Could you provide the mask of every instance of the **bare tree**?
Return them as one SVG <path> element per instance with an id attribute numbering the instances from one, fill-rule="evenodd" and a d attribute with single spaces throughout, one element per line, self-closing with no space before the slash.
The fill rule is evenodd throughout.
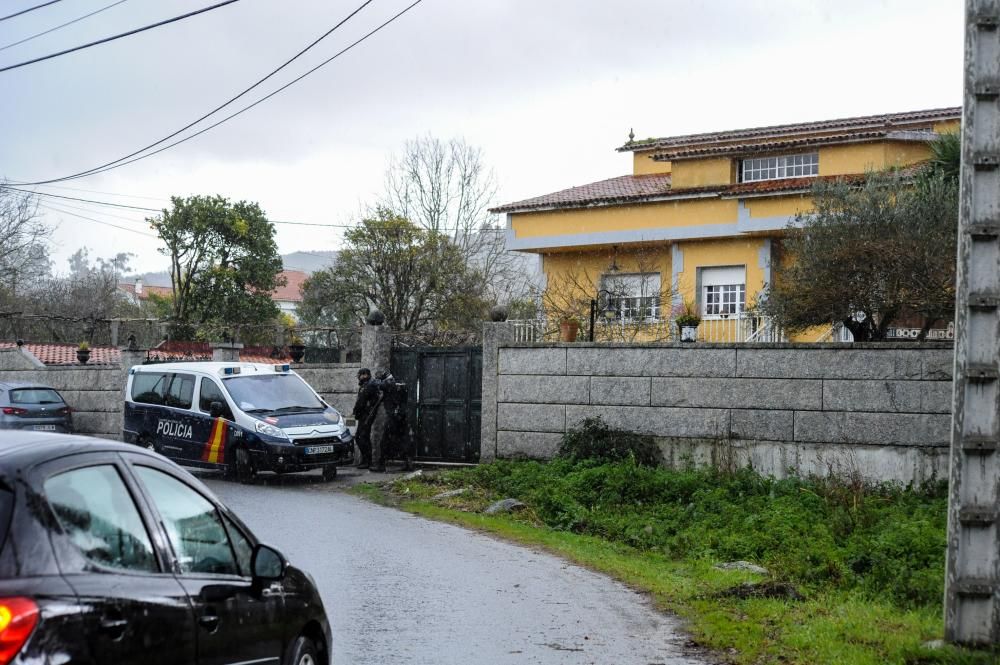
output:
<path id="1" fill-rule="evenodd" d="M 390 210 L 426 230 L 446 236 L 458 247 L 468 266 L 482 274 L 487 286 L 487 293 L 493 302 L 508 302 L 525 297 L 529 293 L 532 281 L 531 257 L 507 251 L 503 232 L 496 215 L 488 212 L 497 195 L 496 176 L 486 163 L 481 149 L 456 138 L 444 141 L 429 135 L 405 142 L 401 152 L 391 158 L 385 180 L 385 191 L 379 207 Z"/>
<path id="2" fill-rule="evenodd" d="M 45 276 L 49 273 L 50 267 L 47 246 L 47 238 L 52 230 L 38 219 L 37 210 L 37 202 L 33 195 L 25 195 L 7 187 L 0 183 L 0 291 L 6 291 L 3 295 L 9 298 L 17 294 L 27 279 L 32 280 Z"/>
<path id="3" fill-rule="evenodd" d="M 595 340 L 630 342 L 638 340 L 649 341 L 668 339 L 672 336 L 669 305 L 673 298 L 673 290 L 662 279 L 661 252 L 653 247 L 643 247 L 630 252 L 623 266 L 617 266 L 617 259 L 613 259 L 614 270 L 595 270 L 578 261 L 567 269 L 551 272 L 545 289 L 541 294 L 542 308 L 551 322 L 549 334 L 553 334 L 560 320 L 577 319 L 583 327 L 589 326 L 591 302 L 595 304 Z"/>

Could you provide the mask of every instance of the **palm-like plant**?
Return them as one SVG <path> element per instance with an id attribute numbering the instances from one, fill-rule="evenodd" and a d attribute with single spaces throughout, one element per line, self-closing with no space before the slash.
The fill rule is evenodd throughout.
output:
<path id="1" fill-rule="evenodd" d="M 951 180 L 957 181 L 959 177 L 961 161 L 961 138 L 958 132 L 942 133 L 937 140 L 930 143 L 931 155 L 928 166 L 932 173 L 940 174 Z"/>

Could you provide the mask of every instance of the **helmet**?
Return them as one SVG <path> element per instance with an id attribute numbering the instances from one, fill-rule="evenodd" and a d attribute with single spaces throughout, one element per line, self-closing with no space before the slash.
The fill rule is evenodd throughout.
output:
<path id="1" fill-rule="evenodd" d="M 375 379 L 380 381 L 391 382 L 393 381 L 393 377 L 389 371 L 384 369 L 381 369 L 377 371 L 376 370 Z"/>
<path id="2" fill-rule="evenodd" d="M 371 377 L 371 371 L 367 368 L 362 367 L 358 370 L 357 375 L 359 379 L 363 376 L 366 375 L 370 377 Z"/>

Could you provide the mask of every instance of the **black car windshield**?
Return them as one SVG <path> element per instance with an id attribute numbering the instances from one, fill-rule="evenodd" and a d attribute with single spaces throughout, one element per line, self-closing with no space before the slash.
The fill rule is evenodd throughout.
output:
<path id="1" fill-rule="evenodd" d="M 10 399 L 11 403 L 26 404 L 53 404 L 62 403 L 62 399 L 55 390 L 47 388 L 24 388 L 10 390 Z"/>
<path id="2" fill-rule="evenodd" d="M 281 412 L 289 413 L 298 411 L 325 410 L 325 406 L 302 379 L 293 374 L 275 374 L 273 375 L 252 375 L 232 377 L 224 380 L 224 385 L 239 409 L 247 413 L 255 414 Z"/>

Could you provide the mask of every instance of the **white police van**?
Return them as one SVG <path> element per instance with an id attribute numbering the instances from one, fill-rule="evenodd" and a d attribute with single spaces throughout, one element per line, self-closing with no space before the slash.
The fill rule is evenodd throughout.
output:
<path id="1" fill-rule="evenodd" d="M 155 450 L 183 466 L 221 469 L 243 482 L 251 480 L 257 471 L 292 472 L 321 468 L 325 479 L 335 478 L 338 465 L 353 463 L 353 438 L 340 413 L 328 404 L 299 376 L 286 365 L 214 362 L 182 362 L 134 366 L 129 370 L 125 396 L 123 440 Z"/>

